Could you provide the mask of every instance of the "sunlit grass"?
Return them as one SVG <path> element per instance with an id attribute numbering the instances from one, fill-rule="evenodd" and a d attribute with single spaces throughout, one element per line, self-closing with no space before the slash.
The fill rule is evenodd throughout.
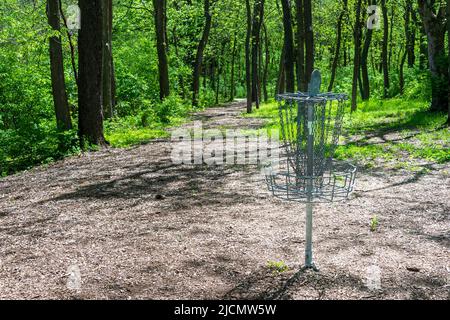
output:
<path id="1" fill-rule="evenodd" d="M 424 101 L 395 99 L 388 100 L 375 100 L 359 103 L 357 111 L 351 113 L 348 106 L 344 118 L 343 137 L 335 156 L 339 159 L 352 159 L 361 164 L 369 167 L 375 166 L 377 161 L 392 162 L 394 167 L 415 170 L 417 166 L 413 164 L 411 160 L 424 160 L 435 163 L 444 163 L 450 161 L 450 130 L 444 125 L 448 116 L 444 113 L 435 113 L 428 111 L 428 103 Z M 244 117 L 267 118 L 266 127 L 271 129 L 280 127 L 277 102 L 271 102 L 262 105 L 260 109 L 249 115 L 245 113 Z"/>

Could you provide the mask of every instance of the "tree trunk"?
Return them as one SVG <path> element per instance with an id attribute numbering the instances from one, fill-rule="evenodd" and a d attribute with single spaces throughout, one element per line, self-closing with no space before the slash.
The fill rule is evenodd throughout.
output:
<path id="1" fill-rule="evenodd" d="M 203 59 L 203 53 L 206 46 L 211 28 L 212 20 L 212 16 L 210 10 L 210 0 L 204 0 L 204 8 L 205 24 L 201 39 L 198 46 L 194 65 L 193 72 L 193 92 L 192 105 L 197 108 L 198 102 L 199 88 L 201 68 Z"/>
<path id="2" fill-rule="evenodd" d="M 450 45 L 448 47 L 448 60 L 449 58 L 448 65 L 449 66 L 448 73 L 448 86 L 447 91 L 448 89 L 448 96 L 447 94 L 448 100 L 448 106 L 447 104 L 448 111 L 447 109 L 448 113 L 447 125 L 450 127 Z M 447 8 L 446 12 L 447 20 L 447 25 L 448 43 L 450 44 L 450 0 L 447 0 Z"/>
<path id="3" fill-rule="evenodd" d="M 285 62 L 284 64 L 285 58 L 285 45 L 283 45 L 282 52 L 280 56 L 279 76 L 278 77 L 276 91 L 277 94 L 280 94 L 285 92 L 286 77 L 285 74 Z"/>
<path id="4" fill-rule="evenodd" d="M 295 91 L 294 59 L 293 36 L 291 10 L 290 4 L 289 0 L 281 0 L 283 11 L 284 40 L 285 51 L 284 60 L 284 68 L 286 76 L 286 90 L 291 93 Z"/>
<path id="5" fill-rule="evenodd" d="M 176 56 L 178 57 L 180 56 L 179 49 L 178 39 L 177 30 L 176 26 L 174 26 L 173 31 L 173 42 Z M 183 100 L 186 98 L 186 91 L 184 78 L 183 73 L 180 72 L 178 76 L 178 77 L 180 84 L 181 92 L 181 96 Z"/>
<path id="6" fill-rule="evenodd" d="M 155 23 L 156 37 L 158 60 L 159 83 L 160 91 L 160 99 L 162 100 L 170 95 L 169 74 L 168 70 L 167 47 L 167 43 L 165 38 L 166 32 L 166 0 L 153 0 L 154 10 L 154 17 Z"/>
<path id="7" fill-rule="evenodd" d="M 103 14 L 104 12 L 103 21 L 103 72 L 102 83 L 103 111 L 105 118 L 111 118 L 113 115 L 113 91 L 112 87 L 113 83 L 112 76 L 113 78 L 112 57 L 112 0 L 102 0 L 103 7 Z"/>
<path id="8" fill-rule="evenodd" d="M 428 41 L 428 58 L 431 75 L 432 91 L 431 111 L 446 111 L 448 107 L 448 89 L 447 85 L 448 79 L 448 70 L 445 59 L 445 35 L 446 29 L 445 12 L 443 7 L 439 8 L 439 12 L 435 13 L 432 6 L 430 6 L 426 0 L 418 0 L 419 4 L 419 10 L 424 26 Z"/>
<path id="9" fill-rule="evenodd" d="M 270 58 L 270 54 L 269 47 L 270 47 L 268 35 L 266 26 L 267 25 L 263 24 L 264 37 L 265 49 L 265 58 L 263 76 L 263 88 L 264 102 L 268 103 L 268 95 L 267 86 L 268 74 Z"/>
<path id="10" fill-rule="evenodd" d="M 102 73 L 103 39 L 103 15 L 101 1 L 79 0 L 81 15 L 81 28 L 79 32 L 79 83 L 78 87 L 79 109 L 79 121 L 78 128 L 81 147 L 84 149 L 87 143 L 101 146 L 106 144 L 104 137 L 103 130 L 102 95 Z"/>
<path id="11" fill-rule="evenodd" d="M 304 0 L 304 16 L 305 38 L 305 69 L 306 83 L 309 84 L 311 77 L 311 75 L 314 69 L 314 37 L 312 21 L 312 7 L 311 0 Z"/>
<path id="12" fill-rule="evenodd" d="M 64 73 L 63 55 L 61 41 L 61 37 L 57 36 L 52 36 L 49 40 L 49 48 L 50 60 L 51 76 L 52 90 L 57 126 L 58 130 L 62 131 L 71 129 L 72 125 L 67 97 Z M 56 31 L 60 31 L 60 17 L 59 0 L 47 0 L 47 8 L 48 22 L 52 29 Z"/>
<path id="13" fill-rule="evenodd" d="M 260 101 L 259 96 L 260 91 L 258 71 L 258 62 L 261 24 L 262 24 L 264 12 L 264 0 L 255 0 L 254 8 L 253 12 L 252 31 L 252 78 L 252 100 L 255 101 L 256 107 L 258 110 Z"/>
<path id="14" fill-rule="evenodd" d="M 399 87 L 400 95 L 403 95 L 404 91 L 404 66 L 406 59 L 408 56 L 408 52 L 407 47 L 406 49 L 402 56 L 399 69 Z"/>
<path id="15" fill-rule="evenodd" d="M 236 53 L 237 33 L 238 32 L 235 32 L 234 37 L 232 53 L 231 69 L 231 73 L 230 86 L 231 86 L 230 91 L 230 98 L 229 102 L 234 101 L 235 95 L 235 67 Z"/>
<path id="16" fill-rule="evenodd" d="M 361 96 L 363 101 L 369 100 L 370 96 L 370 85 L 368 73 L 368 56 L 372 38 L 373 30 L 368 28 L 366 28 L 366 32 L 365 39 L 362 52 L 361 55 L 361 79 L 362 85 Z M 375 0 L 370 3 L 374 4 Z"/>
<path id="17" fill-rule="evenodd" d="M 356 5 L 355 11 L 356 11 L 355 17 L 354 38 L 354 59 L 353 74 L 352 87 L 352 91 L 351 112 L 356 111 L 357 107 L 357 98 L 358 82 L 360 65 L 360 53 L 361 31 L 361 6 L 362 0 L 357 0 Z"/>
<path id="18" fill-rule="evenodd" d="M 406 42 L 407 48 L 406 46 L 408 62 L 408 67 L 410 68 L 414 67 L 415 61 L 415 28 L 413 24 L 411 24 L 411 18 L 413 10 L 412 3 L 413 0 L 406 0 L 405 15 L 405 26 Z"/>
<path id="19" fill-rule="evenodd" d="M 388 46 L 389 50 L 388 57 L 388 66 L 390 72 L 392 64 L 392 62 L 391 64 L 393 52 L 394 49 L 393 40 L 394 21 L 395 13 L 395 6 L 391 6 L 390 26 L 389 29 L 389 39 Z"/>
<path id="20" fill-rule="evenodd" d="M 389 28 L 388 13 L 387 11 L 386 0 L 381 0 L 382 11 L 383 17 L 383 34 L 382 57 L 382 68 L 383 72 L 384 90 L 384 98 L 388 98 L 390 84 L 389 79 L 389 73 L 388 54 L 388 50 Z"/>
<path id="21" fill-rule="evenodd" d="M 245 76 L 246 80 L 247 105 L 247 113 L 252 113 L 252 94 L 251 73 L 250 50 L 250 45 L 252 29 L 252 16 L 251 12 L 250 1 L 246 0 L 246 4 L 247 26 L 247 31 L 245 45 L 245 60 L 246 72 Z"/>
<path id="22" fill-rule="evenodd" d="M 62 9 L 62 7 L 61 0 L 58 0 L 59 5 L 59 9 L 61 17 L 63 20 L 64 25 L 66 29 L 66 32 L 68 39 L 71 55 L 71 61 L 74 77 L 76 83 L 78 83 L 78 75 L 76 62 L 75 53 L 75 46 L 74 46 L 71 32 L 68 28 L 67 20 Z"/>
<path id="23" fill-rule="evenodd" d="M 303 0 L 296 0 L 296 20 L 297 28 L 296 37 L 297 45 L 296 50 L 297 56 L 296 60 L 297 70 L 297 84 L 298 90 L 303 92 L 307 91 L 307 82 L 305 74 L 305 34 L 304 21 L 303 4 Z"/>
<path id="24" fill-rule="evenodd" d="M 335 79 L 336 73 L 337 68 L 339 60 L 341 43 L 342 31 L 342 24 L 344 16 L 347 10 L 347 0 L 344 0 L 344 7 L 339 16 L 337 24 L 337 34 L 336 47 L 332 64 L 331 71 L 331 75 L 330 82 L 328 87 L 328 91 L 331 92 L 332 91 Z"/>

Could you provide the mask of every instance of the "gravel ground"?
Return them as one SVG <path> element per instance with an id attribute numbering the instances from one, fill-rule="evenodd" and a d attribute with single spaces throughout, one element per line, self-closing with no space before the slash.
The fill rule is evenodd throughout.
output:
<path id="1" fill-rule="evenodd" d="M 304 205 L 282 201 L 271 196 L 266 190 L 258 170 L 251 166 L 220 167 L 176 165 L 171 162 L 171 142 L 157 141 L 129 149 L 113 149 L 85 154 L 5 178 L 0 179 L 0 299 L 327 299 L 450 299 L 450 227 L 449 166 L 426 165 L 429 170 L 424 174 L 402 171 L 370 170 L 359 173 L 355 192 L 347 202 L 316 205 L 314 217 L 314 258 L 321 272 L 301 271 L 304 242 Z M 241 118 L 242 102 L 223 107 L 210 109 L 194 117 L 205 122 L 207 127 L 254 128 L 261 125 L 262 120 Z M 277 273 L 267 268 L 268 261 L 283 261 L 290 269 L 285 272 Z M 379 219 L 377 232 L 370 232 L 369 221 L 375 214 Z M 377 279 L 377 273 L 382 281 L 379 285 L 369 286 L 366 279 Z"/>

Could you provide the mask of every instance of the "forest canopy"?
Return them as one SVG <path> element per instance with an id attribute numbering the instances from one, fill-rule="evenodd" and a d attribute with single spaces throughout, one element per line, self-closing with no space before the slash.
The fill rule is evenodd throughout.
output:
<path id="1" fill-rule="evenodd" d="M 0 12 L 0 174 L 5 175 L 85 150 L 108 146 L 127 146 L 133 143 L 166 135 L 165 128 L 181 123 L 190 112 L 240 98 L 248 100 L 245 112 L 251 113 L 263 103 L 270 102 L 278 92 L 306 91 L 312 69 L 322 70 L 323 90 L 347 93 L 351 98 L 351 108 L 354 112 L 363 104 L 382 100 L 399 99 L 427 104 L 427 112 L 442 115 L 449 112 L 449 71 L 448 18 L 450 11 L 447 1 L 403 0 L 170 0 L 1 0 Z M 81 18 L 77 27 L 77 8 Z"/>

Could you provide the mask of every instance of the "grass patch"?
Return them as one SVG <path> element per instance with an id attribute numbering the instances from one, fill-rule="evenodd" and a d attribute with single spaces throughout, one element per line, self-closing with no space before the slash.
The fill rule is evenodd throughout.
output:
<path id="1" fill-rule="evenodd" d="M 268 269 L 274 273 L 281 273 L 285 272 L 289 270 L 289 268 L 284 261 L 268 261 L 267 266 Z"/>
<path id="2" fill-rule="evenodd" d="M 395 99 L 385 100 L 375 100 L 359 103 L 357 112 L 350 113 L 348 106 L 344 119 L 342 144 L 337 148 L 335 157 L 342 160 L 351 158 L 361 165 L 369 167 L 375 166 L 379 160 L 395 163 L 393 167 L 414 170 L 418 167 L 413 164 L 414 160 L 424 160 L 435 163 L 444 163 L 450 161 L 450 131 L 445 125 L 447 118 L 446 113 L 433 113 L 428 110 L 429 103 L 424 101 Z M 280 128 L 277 102 L 273 101 L 262 105 L 260 109 L 256 110 L 251 114 L 245 114 L 244 117 L 267 118 L 266 129 Z"/>

